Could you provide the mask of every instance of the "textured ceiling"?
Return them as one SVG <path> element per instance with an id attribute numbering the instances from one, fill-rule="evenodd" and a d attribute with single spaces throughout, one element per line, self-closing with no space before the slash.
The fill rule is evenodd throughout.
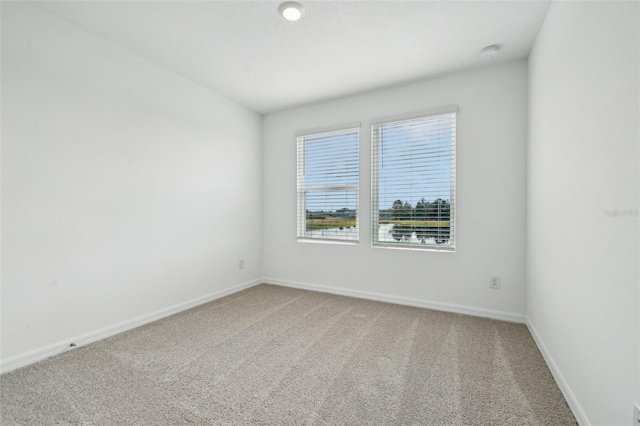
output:
<path id="1" fill-rule="evenodd" d="M 480 49 L 491 44 L 501 44 L 500 55 L 489 63 L 513 61 L 527 57 L 549 6 L 549 1 L 311 1 L 299 0 L 306 9 L 305 19 L 294 23 L 285 21 L 278 14 L 279 1 L 43 1 L 34 4 L 82 28 L 258 112 L 267 113 L 307 103 L 348 95 L 430 76 L 488 65 L 478 57 Z"/>

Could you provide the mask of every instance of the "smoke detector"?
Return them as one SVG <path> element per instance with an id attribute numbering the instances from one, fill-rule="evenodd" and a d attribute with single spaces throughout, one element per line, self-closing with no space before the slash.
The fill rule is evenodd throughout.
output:
<path id="1" fill-rule="evenodd" d="M 486 47 L 482 49 L 480 53 L 480 57 L 485 60 L 493 58 L 498 55 L 499 47 L 498 45 L 492 45 Z"/>

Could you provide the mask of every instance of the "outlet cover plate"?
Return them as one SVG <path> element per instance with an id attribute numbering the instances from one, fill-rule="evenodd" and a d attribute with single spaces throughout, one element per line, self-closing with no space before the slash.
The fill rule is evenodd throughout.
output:
<path id="1" fill-rule="evenodd" d="M 490 288 L 495 289 L 500 289 L 500 276 L 490 276 L 489 285 Z"/>

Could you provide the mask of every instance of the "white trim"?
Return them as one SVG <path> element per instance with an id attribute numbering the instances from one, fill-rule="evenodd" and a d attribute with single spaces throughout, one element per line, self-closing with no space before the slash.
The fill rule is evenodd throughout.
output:
<path id="1" fill-rule="evenodd" d="M 329 135 L 333 134 L 348 135 L 352 134 L 352 132 L 357 134 L 357 171 L 358 183 L 360 178 L 360 122 L 356 127 L 352 126 L 325 131 L 315 131 L 315 133 L 308 133 L 301 131 L 296 133 L 297 193 L 297 218 L 296 222 L 297 226 L 296 235 L 299 242 L 303 239 L 312 239 L 333 241 L 334 239 L 322 237 L 311 237 L 307 231 L 306 214 L 306 194 L 317 192 L 343 191 L 347 192 L 351 191 L 355 192 L 356 243 L 360 235 L 360 230 L 359 183 L 354 184 L 350 183 L 317 185 L 305 185 L 306 151 L 307 137 Z"/>
<path id="2" fill-rule="evenodd" d="M 456 253 L 455 247 L 449 248 L 448 246 L 426 245 L 399 243 L 395 244 L 390 242 L 374 243 L 372 241 L 371 248 L 376 249 L 387 249 L 416 251 L 416 250 L 437 252 L 450 253 Z"/>
<path id="3" fill-rule="evenodd" d="M 262 282 L 288 287 L 297 288 L 364 299 L 373 300 L 403 305 L 476 316 L 517 323 L 525 323 L 526 315 L 507 312 L 446 303 L 399 296 L 356 290 L 345 289 L 341 288 L 279 279 L 270 277 L 265 277 Z"/>
<path id="4" fill-rule="evenodd" d="M 334 126 L 320 127 L 311 129 L 307 129 L 296 131 L 294 135 L 296 138 L 304 136 L 312 136 L 320 134 L 325 133 L 341 132 L 347 130 L 356 129 L 360 130 L 361 126 L 361 122 L 352 122 Z"/>
<path id="5" fill-rule="evenodd" d="M 158 320 L 166 317 L 229 295 L 262 283 L 262 279 L 257 279 L 237 285 L 194 299 L 125 321 L 74 337 L 69 338 L 64 341 L 33 350 L 26 353 L 9 358 L 0 362 L 0 373 L 5 373 L 34 363 L 65 352 L 71 349 L 70 342 L 72 342 L 78 347 L 86 345 L 112 336 L 123 332 Z"/>
<path id="6" fill-rule="evenodd" d="M 559 369 L 555 363 L 550 353 L 529 318 L 525 316 L 526 320 L 526 325 L 529 330 L 545 361 L 565 399 L 575 418 L 580 426 L 592 426 L 585 413 Z"/>
<path id="7" fill-rule="evenodd" d="M 158 320 L 249 288 L 262 283 L 266 283 L 289 287 L 359 298 L 456 313 L 526 324 L 532 336 L 556 382 L 577 421 L 580 426 L 592 426 L 585 413 L 554 361 L 550 353 L 529 318 L 521 314 L 425 300 L 357 290 L 353 290 L 315 284 L 265 277 L 237 285 L 185 302 L 125 321 L 54 344 L 19 355 L 0 362 L 0 374 L 15 370 L 70 350 L 69 342 L 75 343 L 76 347 L 84 346 L 89 344 Z"/>
<path id="8" fill-rule="evenodd" d="M 371 137 L 371 247 L 378 248 L 400 247 L 409 249 L 456 252 L 457 184 L 456 174 L 457 160 L 457 121 L 458 109 L 455 105 L 425 112 L 391 118 L 374 120 L 370 122 Z M 450 141 L 451 152 L 450 171 L 450 190 L 449 203 L 450 207 L 449 230 L 449 244 L 445 246 L 431 243 L 427 245 L 416 243 L 381 241 L 379 229 L 380 223 L 380 172 L 379 155 L 380 145 L 384 140 L 381 136 L 381 127 L 390 124 L 401 126 L 405 123 L 412 125 L 410 122 L 425 120 L 445 116 L 451 117 L 453 126 Z M 403 153 L 411 153 L 412 149 L 408 148 Z"/>
<path id="9" fill-rule="evenodd" d="M 427 116 L 435 116 L 451 114 L 458 114 L 458 106 L 452 105 L 439 108 L 436 108 L 414 112 L 375 118 L 369 121 L 369 126 L 373 127 L 373 126 L 387 123 L 391 123 L 410 120 L 419 118 L 423 118 Z"/>
<path id="10" fill-rule="evenodd" d="M 359 244 L 359 240 L 345 240 L 325 238 L 297 237 L 297 242 L 306 243 L 332 244 L 350 245 L 354 246 Z"/>

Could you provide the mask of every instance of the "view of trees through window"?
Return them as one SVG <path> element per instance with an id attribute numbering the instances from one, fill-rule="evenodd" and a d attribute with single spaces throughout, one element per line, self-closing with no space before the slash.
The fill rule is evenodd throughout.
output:
<path id="1" fill-rule="evenodd" d="M 372 125 L 372 233 L 374 245 L 389 246 L 434 247 L 446 250 L 454 250 L 454 232 L 453 225 L 455 214 L 455 137 L 456 113 L 443 113 L 434 115 Z"/>
<path id="2" fill-rule="evenodd" d="M 359 128 L 348 129 L 311 134 L 298 137 L 298 237 L 305 239 L 341 240 L 354 242 L 358 240 L 357 220 L 358 216 L 359 170 Z"/>
<path id="3" fill-rule="evenodd" d="M 451 208 L 449 201 L 439 198 L 432 202 L 430 202 L 423 198 L 413 206 L 409 202 L 398 199 L 393 204 L 390 209 L 379 211 L 379 224 L 393 224 L 390 232 L 395 241 L 401 242 L 410 240 L 414 232 L 416 237 L 421 243 L 425 243 L 428 239 L 432 238 L 438 244 L 446 243 L 450 238 L 450 230 Z"/>
<path id="4" fill-rule="evenodd" d="M 448 112 L 439 114 L 371 125 L 372 167 L 371 209 L 372 244 L 383 246 L 406 246 L 454 250 L 455 186 L 455 148 L 456 112 Z M 336 240 L 357 242 L 359 233 L 359 128 L 348 129 L 303 135 L 297 137 L 298 165 L 298 238 Z"/>

